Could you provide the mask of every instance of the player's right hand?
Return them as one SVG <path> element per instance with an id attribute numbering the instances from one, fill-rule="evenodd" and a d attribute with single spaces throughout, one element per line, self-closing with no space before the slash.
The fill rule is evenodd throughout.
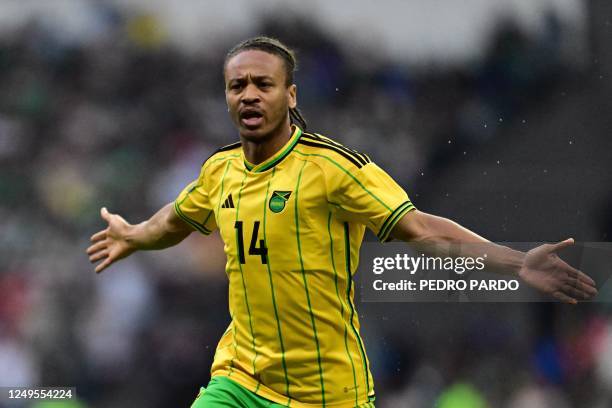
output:
<path id="1" fill-rule="evenodd" d="M 131 226 L 124 218 L 116 214 L 109 213 L 105 206 L 100 211 L 101 216 L 108 224 L 107 228 L 96 233 L 91 238 L 91 245 L 86 249 L 91 263 L 103 261 L 96 266 L 95 271 L 98 274 L 115 262 L 131 254 L 135 250 L 129 243 L 127 239 L 127 234 Z"/>

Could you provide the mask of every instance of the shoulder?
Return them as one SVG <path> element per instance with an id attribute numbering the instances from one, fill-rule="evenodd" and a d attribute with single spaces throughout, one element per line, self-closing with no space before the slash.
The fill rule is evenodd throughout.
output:
<path id="1" fill-rule="evenodd" d="M 240 159 L 241 155 L 241 142 L 236 142 L 222 147 L 213 152 L 201 165 L 199 177 L 200 183 L 203 183 L 205 178 L 208 182 L 213 181 L 218 177 L 219 171 L 221 168 L 221 174 L 229 160 L 233 160 Z"/>
<path id="2" fill-rule="evenodd" d="M 317 133 L 304 132 L 301 136 L 296 147 L 299 148 L 298 153 L 301 153 L 325 167 L 341 167 L 344 169 L 360 169 L 371 162 L 370 157 L 365 154 L 350 148 L 330 138 Z"/>
<path id="3" fill-rule="evenodd" d="M 221 166 L 225 164 L 227 160 L 235 159 L 240 158 L 241 154 L 241 142 L 236 142 L 219 148 L 208 157 L 202 164 L 202 171 L 209 169 L 213 169 L 217 167 Z"/>
<path id="4" fill-rule="evenodd" d="M 233 143 L 219 148 L 214 152 L 204 161 L 203 166 L 209 163 L 216 161 L 221 161 L 225 158 L 231 158 L 236 157 L 240 155 L 241 143 L 240 141 Z"/>

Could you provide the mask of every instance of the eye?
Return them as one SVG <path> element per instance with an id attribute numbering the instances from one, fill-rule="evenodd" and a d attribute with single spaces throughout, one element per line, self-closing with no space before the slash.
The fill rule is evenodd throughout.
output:
<path id="1" fill-rule="evenodd" d="M 242 84 L 238 82 L 235 82 L 230 84 L 229 89 L 234 90 L 238 90 L 242 88 Z"/>

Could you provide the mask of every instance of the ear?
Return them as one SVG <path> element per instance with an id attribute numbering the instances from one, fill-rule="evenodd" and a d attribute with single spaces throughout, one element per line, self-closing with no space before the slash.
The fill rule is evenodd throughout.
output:
<path id="1" fill-rule="evenodd" d="M 287 91 L 288 103 L 289 108 L 295 108 L 297 105 L 297 85 L 293 84 L 289 86 Z"/>

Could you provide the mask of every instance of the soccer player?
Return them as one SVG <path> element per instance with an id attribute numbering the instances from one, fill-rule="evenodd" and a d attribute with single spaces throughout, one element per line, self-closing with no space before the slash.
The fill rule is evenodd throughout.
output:
<path id="1" fill-rule="evenodd" d="M 225 91 L 229 114 L 238 131 L 241 141 L 221 148 L 205 161 L 198 177 L 181 192 L 177 199 L 140 224 L 133 225 L 102 207 L 101 214 L 108 227 L 92 236 L 88 253 L 98 273 L 137 250 L 161 249 L 177 244 L 194 230 L 207 235 L 218 228 L 223 239 L 227 258 L 226 273 L 229 280 L 229 306 L 231 322 L 217 346 L 208 387 L 202 388 L 192 407 L 249 407 L 280 406 L 303 407 L 373 407 L 374 386 L 355 308 L 353 277 L 365 228 L 370 228 L 383 243 L 393 238 L 418 243 L 423 247 L 467 242 L 487 244 L 488 265 L 521 278 L 529 284 L 569 304 L 596 296 L 595 284 L 588 276 L 566 264 L 555 253 L 574 242 L 570 239 L 554 244 L 547 244 L 524 253 L 492 243 L 449 220 L 417 211 L 404 190 L 368 157 L 319 134 L 306 132 L 306 124 L 297 107 L 296 86 L 292 81 L 296 63 L 293 52 L 277 40 L 259 36 L 240 43 L 229 52 L 224 63 Z"/>

